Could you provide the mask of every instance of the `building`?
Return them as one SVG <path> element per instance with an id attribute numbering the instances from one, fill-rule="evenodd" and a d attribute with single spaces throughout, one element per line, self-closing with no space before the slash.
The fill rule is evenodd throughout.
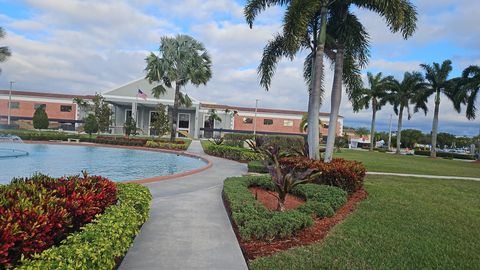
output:
<path id="1" fill-rule="evenodd" d="M 51 123 L 51 127 L 66 130 L 75 130 L 76 124 L 80 122 L 83 117 L 81 110 L 78 107 L 72 100 L 76 97 L 80 97 L 86 100 L 90 100 L 94 96 L 89 96 L 62 94 L 35 92 L 25 91 L 12 91 L 10 111 L 11 120 L 21 128 L 28 129 L 33 128 L 32 122 L 33 114 L 38 107 L 44 107 Z M 8 118 L 9 90 L 0 90 L 0 124 L 7 124 Z"/>
<path id="2" fill-rule="evenodd" d="M 192 105 L 188 107 L 183 106 L 179 108 L 177 126 L 180 136 L 189 136 L 195 138 L 208 138 L 231 132 L 238 132 L 251 133 L 255 130 L 258 134 L 266 134 L 270 133 L 281 134 L 301 135 L 306 133 L 299 130 L 302 117 L 306 112 L 290 110 L 257 108 L 251 108 L 201 102 L 197 99 L 190 97 Z M 174 89 L 167 89 L 165 94 L 157 98 L 151 96 L 151 90 L 155 85 L 142 78 L 100 93 L 111 106 L 112 113 L 110 133 L 115 134 L 124 134 L 124 125 L 128 117 L 135 119 L 137 124 L 137 132 L 141 135 L 150 136 L 155 134 L 152 125 L 159 103 L 167 105 L 168 114 L 171 114 L 174 101 Z M 80 97 L 85 100 L 91 100 L 94 96 L 84 96 L 18 91 L 12 91 L 11 119 L 15 121 L 31 121 L 35 109 L 39 106 L 44 106 L 51 122 L 58 123 L 59 128 L 70 129 L 81 123 L 85 113 L 72 101 L 76 97 Z M 8 90 L 0 90 L 0 123 L 5 123 L 8 112 Z M 328 130 L 329 114 L 320 112 L 319 117 L 322 124 L 319 132 L 325 137 Z M 212 128 L 208 119 L 213 109 L 222 121 L 215 121 Z M 337 127 L 337 135 L 341 136 L 343 132 L 343 117 L 339 115 Z M 138 95 L 139 90 L 148 95 L 144 99 Z M 29 125 L 22 124 L 21 128 L 29 128 Z"/>

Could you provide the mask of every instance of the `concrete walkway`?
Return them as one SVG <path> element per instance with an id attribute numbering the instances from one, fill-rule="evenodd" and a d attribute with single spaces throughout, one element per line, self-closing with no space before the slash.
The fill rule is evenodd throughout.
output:
<path id="1" fill-rule="evenodd" d="M 232 269 L 247 269 L 247 266 L 225 210 L 221 196 L 223 181 L 226 177 L 241 175 L 247 172 L 246 165 L 224 159 L 207 156 L 204 153 L 199 141 L 192 141 L 189 152 L 206 156 L 213 164 L 212 168 L 196 174 L 170 180 L 147 184 L 153 196 L 153 200 L 149 218 L 126 255 L 120 267 L 121 270 L 132 269 Z"/>
<path id="2" fill-rule="evenodd" d="M 428 175 L 414 174 L 412 174 L 394 173 L 382 172 L 367 172 L 368 175 L 386 175 L 393 176 L 412 177 L 420 178 L 437 179 L 444 179 L 463 180 L 480 181 L 480 178 L 470 177 L 447 176 Z"/>

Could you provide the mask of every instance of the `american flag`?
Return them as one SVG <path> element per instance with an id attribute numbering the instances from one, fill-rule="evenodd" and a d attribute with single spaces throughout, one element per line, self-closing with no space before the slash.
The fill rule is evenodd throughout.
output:
<path id="1" fill-rule="evenodd" d="M 147 94 L 146 94 L 142 91 L 139 89 L 138 88 L 137 97 L 143 98 L 141 99 L 147 100 Z"/>

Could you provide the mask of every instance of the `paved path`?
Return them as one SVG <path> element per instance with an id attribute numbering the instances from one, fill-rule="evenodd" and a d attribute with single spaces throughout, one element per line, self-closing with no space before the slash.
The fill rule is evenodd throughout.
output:
<path id="1" fill-rule="evenodd" d="M 225 269 L 234 270 L 247 268 L 244 258 L 230 223 L 221 198 L 223 181 L 226 177 L 244 174 L 247 170 L 246 165 L 223 159 L 207 156 L 213 163 L 212 168 L 197 174 L 160 182 L 148 184 L 154 198 L 148 221 L 144 224 L 140 233 L 121 264 L 120 269 L 183 269 Z M 201 155 L 205 155 L 199 141 L 193 141 L 188 151 Z"/>
<path id="2" fill-rule="evenodd" d="M 367 172 L 367 174 L 372 175 L 387 175 L 394 176 L 413 177 L 420 178 L 439 179 L 448 179 L 461 180 L 465 180 L 480 181 L 480 178 L 470 177 L 447 176 L 428 175 L 414 174 L 412 174 L 394 173 L 382 172 Z"/>

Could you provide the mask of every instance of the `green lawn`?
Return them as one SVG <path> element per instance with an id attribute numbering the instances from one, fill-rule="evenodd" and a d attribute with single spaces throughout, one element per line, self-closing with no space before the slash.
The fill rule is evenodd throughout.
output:
<path id="1" fill-rule="evenodd" d="M 358 206 L 360 207 L 342 223 L 333 228 L 328 237 L 321 243 L 293 249 L 251 262 L 251 270 L 287 269 L 408 269 L 477 269 L 480 265 L 480 182 L 466 181 L 415 179 L 409 178 L 378 176 L 369 176 L 365 186 L 370 196 Z"/>
<path id="2" fill-rule="evenodd" d="M 419 156 L 399 156 L 387 153 L 373 152 L 354 150 L 342 150 L 342 153 L 335 153 L 333 157 L 338 157 L 347 159 L 360 161 L 366 166 L 368 171 L 381 172 L 406 173 L 417 174 L 442 175 L 449 176 L 480 177 L 480 163 L 472 163 L 463 161 L 442 159 L 431 159 L 427 157 Z"/>

